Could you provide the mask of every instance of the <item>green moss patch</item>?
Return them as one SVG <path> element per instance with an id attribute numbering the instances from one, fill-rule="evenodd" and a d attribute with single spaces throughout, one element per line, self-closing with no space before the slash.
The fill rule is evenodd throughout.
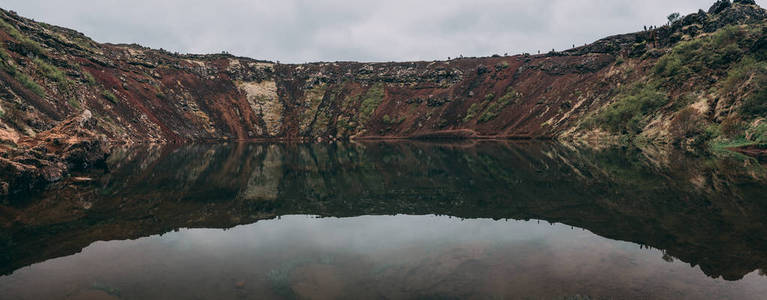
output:
<path id="1" fill-rule="evenodd" d="M 602 111 L 597 114 L 587 121 L 613 133 L 630 134 L 636 134 L 640 132 L 645 125 L 646 117 L 648 114 L 656 110 L 668 102 L 669 98 L 655 86 L 651 84 L 640 83 L 633 86 L 620 92 L 615 102 L 609 105 Z"/>
<path id="2" fill-rule="evenodd" d="M 113 103 L 118 103 L 118 99 L 112 92 L 105 90 L 102 92 L 102 96 L 106 99 Z"/>
<path id="3" fill-rule="evenodd" d="M 490 121 L 496 118 L 503 110 L 507 106 L 515 100 L 519 98 L 520 94 L 512 90 L 509 91 L 501 97 L 493 100 L 487 105 L 482 113 L 479 117 L 478 122 L 482 123 Z M 471 111 L 471 106 L 469 110 Z"/>
<path id="4" fill-rule="evenodd" d="M 362 124 L 366 123 L 370 118 L 381 103 L 383 102 L 385 94 L 384 88 L 384 84 L 378 83 L 369 88 L 367 92 L 362 96 L 361 102 L 359 110 L 359 119 Z"/>

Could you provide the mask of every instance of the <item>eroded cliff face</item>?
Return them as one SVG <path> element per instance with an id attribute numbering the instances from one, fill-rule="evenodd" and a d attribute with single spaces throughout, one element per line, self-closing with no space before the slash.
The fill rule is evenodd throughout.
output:
<path id="1" fill-rule="evenodd" d="M 766 12 L 750 1 L 719 1 L 708 11 L 690 15 L 670 26 L 606 38 L 589 45 L 549 54 L 464 58 L 447 61 L 392 63 L 368 63 L 344 62 L 289 65 L 226 55 L 180 55 L 133 45 L 99 44 L 75 31 L 29 20 L 7 11 L 0 11 L 0 136 L 4 173 L 10 174 L 29 164 L 18 160 L 60 123 L 90 114 L 88 133 L 79 135 L 74 143 L 97 140 L 124 143 L 172 143 L 189 141 L 278 139 L 301 140 L 325 140 L 359 138 L 487 137 L 504 138 L 560 138 L 592 140 L 629 134 L 622 127 L 597 126 L 592 121 L 629 96 L 627 86 L 655 80 L 658 61 L 672 55 L 678 43 L 705 39 L 724 28 L 763 29 Z M 715 92 L 693 94 L 698 99 L 689 104 L 687 100 L 694 91 L 707 90 L 728 72 L 726 67 L 690 71 L 702 75 L 686 84 L 663 86 L 664 102 L 637 116 L 618 111 L 620 118 L 638 119 L 639 135 L 668 143 L 678 135 L 687 135 L 688 131 L 675 131 L 673 120 L 705 118 L 711 124 L 722 124 L 740 104 L 739 99 L 760 88 L 744 76 L 740 92 L 731 97 Z M 765 49 L 764 32 L 757 32 L 748 52 L 759 53 Z M 696 112 L 680 117 L 677 112 L 690 105 Z M 749 119 L 755 129 L 763 123 L 758 117 Z M 39 165 L 51 160 L 37 158 Z M 675 80 L 667 76 L 656 80 Z M 73 164 L 59 160 L 65 167 Z"/>

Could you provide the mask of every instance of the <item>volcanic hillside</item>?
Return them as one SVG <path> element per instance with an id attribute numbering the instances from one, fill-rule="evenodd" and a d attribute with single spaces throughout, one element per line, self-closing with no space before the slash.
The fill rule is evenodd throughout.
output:
<path id="1" fill-rule="evenodd" d="M 331 62 L 304 64 L 281 64 L 222 54 L 208 55 L 181 55 L 134 45 L 100 44 L 75 31 L 23 18 L 12 12 L 0 10 L 0 182 L 0 193 L 21 190 L 64 177 L 70 170 L 87 167 L 104 159 L 114 143 L 164 143 L 236 140 L 319 140 L 387 138 L 535 138 L 570 139 L 595 144 L 624 140 L 674 144 L 690 148 L 737 145 L 759 152 L 767 137 L 767 12 L 750 0 L 720 0 L 711 7 L 650 30 L 609 37 L 581 47 L 538 55 L 497 56 L 436 61 L 385 63 Z"/>

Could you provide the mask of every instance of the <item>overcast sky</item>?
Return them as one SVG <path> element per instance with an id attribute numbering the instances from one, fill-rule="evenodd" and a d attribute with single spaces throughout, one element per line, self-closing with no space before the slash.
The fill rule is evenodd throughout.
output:
<path id="1" fill-rule="evenodd" d="M 669 13 L 677 11 L 683 14 L 695 12 L 700 8 L 707 10 L 714 0 L 390 0 L 133 0 L 3 0 L 1 6 L 33 19 L 78 30 L 99 42 L 132 43 L 184 53 L 218 53 L 224 50 L 240 56 L 294 63 L 313 61 L 394 61 L 442 59 L 458 56 L 485 56 L 493 54 L 532 52 L 568 48 L 575 44 L 581 45 L 609 35 L 637 31 L 644 25 L 662 25 Z"/>

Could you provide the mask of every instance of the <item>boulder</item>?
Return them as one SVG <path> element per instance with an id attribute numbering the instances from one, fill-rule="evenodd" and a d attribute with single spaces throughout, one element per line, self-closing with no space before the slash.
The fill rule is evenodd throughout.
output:
<path id="1" fill-rule="evenodd" d="M 735 4 L 750 5 L 756 5 L 756 2 L 753 0 L 735 0 L 733 1 Z"/>
<path id="2" fill-rule="evenodd" d="M 711 7 L 708 12 L 710 14 L 717 14 L 726 9 L 730 7 L 731 7 L 732 3 L 728 0 L 718 0 L 718 1 L 714 3 Z"/>

